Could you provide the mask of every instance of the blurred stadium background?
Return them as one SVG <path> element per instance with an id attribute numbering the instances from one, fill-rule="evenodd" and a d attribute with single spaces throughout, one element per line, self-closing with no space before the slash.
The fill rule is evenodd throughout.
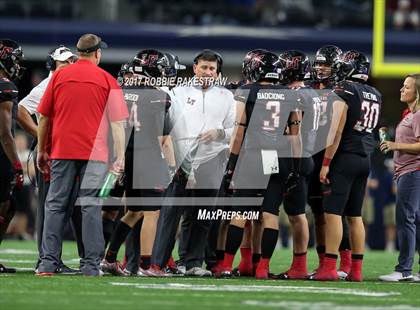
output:
<path id="1" fill-rule="evenodd" d="M 420 72 L 420 0 L 221 0 L 203 1 L 181 0 L 177 1 L 163 0 L 75 0 L 71 1 L 59 0 L 54 1 L 40 0 L 0 0 L 0 37 L 15 39 L 24 48 L 26 73 L 19 83 L 20 97 L 24 96 L 49 73 L 45 70 L 45 59 L 51 49 L 63 44 L 75 50 L 75 44 L 82 33 L 96 33 L 110 46 L 103 54 L 102 67 L 116 76 L 121 64 L 132 58 L 137 51 L 143 48 L 156 48 L 177 54 L 183 63 L 190 66 L 184 75 L 191 75 L 191 64 L 195 54 L 202 49 L 211 48 L 221 53 L 224 59 L 223 74 L 231 80 L 239 79 L 242 59 L 246 52 L 255 48 L 264 48 L 278 52 L 288 49 L 300 49 L 312 57 L 317 49 L 324 44 L 335 44 L 344 50 L 355 49 L 367 54 L 376 69 L 369 82 L 382 92 L 385 105 L 380 124 L 391 128 L 397 124 L 404 106 L 399 102 L 399 89 L 406 71 Z M 370 205 L 365 219 L 369 228 L 368 245 L 373 249 L 382 249 L 386 247 L 384 211 L 393 201 L 389 170 L 384 163 L 386 158 L 378 151 L 374 156 L 374 173 L 368 196 Z M 35 191 L 27 179 L 27 193 L 22 202 L 24 206 L 11 226 L 9 238 L 32 239 L 34 229 Z M 20 149 L 22 160 L 26 161 L 30 139 L 22 135 Z M 387 63 L 397 63 L 390 71 L 382 70 Z M 282 243 L 287 246 L 287 228 Z"/>

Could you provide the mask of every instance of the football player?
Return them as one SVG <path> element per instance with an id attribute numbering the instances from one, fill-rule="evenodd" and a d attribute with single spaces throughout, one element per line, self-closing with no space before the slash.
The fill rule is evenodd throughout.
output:
<path id="1" fill-rule="evenodd" d="M 334 99 L 332 94 L 332 90 L 337 81 L 332 71 L 332 65 L 342 53 L 341 49 L 334 45 L 325 45 L 317 50 L 313 64 L 313 73 L 314 79 L 310 86 L 317 89 L 322 102 L 319 106 L 319 119 L 316 145 L 325 145 L 325 138 L 329 129 L 331 113 L 331 104 Z M 315 166 L 309 186 L 308 197 L 308 202 L 312 209 L 315 220 L 315 231 L 318 257 L 320 265 L 325 255 L 325 233 L 324 229 L 325 221 L 322 206 L 322 201 L 323 189 L 318 177 L 324 155 L 324 149 L 313 156 Z M 345 278 L 350 270 L 351 266 L 351 257 L 350 244 L 348 230 L 348 224 L 343 217 L 343 239 L 340 245 L 340 259 L 339 274 L 341 278 Z"/>
<path id="2" fill-rule="evenodd" d="M 131 66 L 133 76 L 141 78 L 138 82 L 133 82 L 137 87 L 124 92 L 126 101 L 129 106 L 130 115 L 128 127 L 130 132 L 126 154 L 125 173 L 125 193 L 128 200 L 127 206 L 128 212 L 122 217 L 111 238 L 110 244 L 102 264 L 103 270 L 118 275 L 127 275 L 127 272 L 123 270 L 120 263 L 116 260 L 119 249 L 134 225 L 143 217 L 143 223 L 141 229 L 141 262 L 137 274 L 139 276 L 160 276 L 164 273 L 150 270 L 152 249 L 155 238 L 160 205 L 156 204 L 146 205 L 142 201 L 142 197 L 153 198 L 161 198 L 165 189 L 169 183 L 169 172 L 168 165 L 162 155 L 162 147 L 166 135 L 164 131 L 166 115 L 170 106 L 169 96 L 163 91 L 153 86 L 147 84 L 145 78 L 155 78 L 165 76 L 165 68 L 170 67 L 168 58 L 160 51 L 150 49 L 140 51 L 132 61 Z"/>
<path id="3" fill-rule="evenodd" d="M 262 223 L 259 219 L 252 221 L 247 221 L 244 227 L 243 238 L 240 247 L 241 259 L 239 265 L 233 270 L 233 274 L 238 276 L 253 276 L 256 268 L 261 256 L 260 241 L 261 237 Z M 247 53 L 244 58 L 242 65 L 242 73 L 243 79 L 237 82 L 232 82 L 226 87 L 235 93 L 238 88 L 254 82 L 251 76 L 252 69 L 252 65 L 255 60 L 253 58 L 269 51 L 262 49 L 256 49 Z M 229 227 L 230 221 L 226 220 L 221 222 L 219 228 L 216 254 L 217 260 L 216 264 L 212 270 L 216 277 L 220 276 L 223 269 L 223 265 L 228 227 Z M 220 195 L 227 196 L 231 196 L 232 192 L 229 188 L 231 174 L 226 174 L 224 180 L 220 193 Z M 224 272 L 224 276 L 230 276 L 230 270 Z M 224 206 L 224 210 L 231 210 L 231 206 Z M 244 103 L 239 103 L 239 109 L 243 104 Z M 227 175 L 229 179 L 225 179 Z"/>
<path id="4" fill-rule="evenodd" d="M 365 242 L 365 233 L 361 213 L 366 184 L 370 169 L 368 156 L 372 153 L 375 143 L 372 132 L 377 125 L 382 104 L 381 94 L 373 87 L 366 84 L 369 76 L 370 62 L 365 55 L 357 51 L 352 50 L 343 53 L 333 65 L 333 72 L 341 82 L 335 87 L 334 92 L 342 98 L 343 102 L 335 101 L 333 108 L 333 119 L 337 123 L 332 123 L 330 132 L 333 142 L 325 151 L 319 178 L 324 185 L 328 186 L 329 190 L 324 193 L 323 202 L 326 223 L 325 227 L 326 253 L 322 264 L 313 277 L 316 280 L 337 280 L 336 262 L 340 244 L 342 240 L 342 216 L 346 216 L 349 225 L 352 256 L 351 269 L 346 279 L 350 281 L 362 281 L 362 266 Z"/>
<path id="5" fill-rule="evenodd" d="M 46 68 L 50 71 L 48 76 L 35 87 L 31 91 L 29 94 L 20 101 L 18 106 L 17 123 L 36 140 L 37 136 L 37 125 L 33 119 L 32 115 L 36 116 L 39 123 L 39 114 L 37 110 L 49 82 L 53 73 L 73 63 L 77 60 L 77 56 L 71 52 L 71 50 L 66 47 L 62 45 L 51 50 L 47 57 Z M 37 226 L 37 240 L 39 257 L 35 267 L 36 272 L 43 252 L 42 247 L 42 239 L 44 227 L 44 216 L 45 212 L 44 208 L 45 202 L 49 187 L 50 173 L 41 174 L 36 168 L 37 174 L 38 193 Z M 83 258 L 83 248 L 81 232 L 81 215 L 80 206 L 74 206 L 72 214 L 72 225 L 73 223 L 78 248 L 79 256 Z M 78 271 L 67 266 L 60 260 L 60 266 L 56 271 L 63 273 L 74 273 Z M 77 190 L 74 190 L 73 201 L 71 202 L 72 206 L 77 197 Z"/>
<path id="6" fill-rule="evenodd" d="M 12 194 L 13 188 L 20 189 L 23 185 L 23 172 L 22 165 L 17 154 L 14 136 L 15 123 L 18 107 L 18 90 L 12 81 L 21 77 L 22 71 L 20 64 L 23 59 L 23 53 L 21 48 L 15 41 L 7 39 L 0 39 L 0 172 L 0 244 L 14 214 L 15 208 L 12 199 Z M 12 273 L 17 271 L 13 268 L 8 268 L 0 264 L 0 273 Z"/>
<path id="7" fill-rule="evenodd" d="M 295 172 L 300 174 L 290 176 L 289 186 L 293 187 L 285 196 L 283 204 L 291 225 L 293 240 L 293 261 L 290 268 L 285 272 L 277 276 L 280 279 L 306 279 L 308 274 L 306 256 L 309 239 L 309 229 L 305 211 L 307 193 L 307 189 L 313 167 L 313 161 L 311 155 L 313 154 L 319 114 L 316 113 L 320 99 L 314 90 L 305 86 L 304 81 L 311 75 L 311 68 L 309 58 L 302 52 L 295 50 L 290 50 L 280 54 L 279 59 L 281 72 L 280 83 L 297 92 L 299 96 L 299 102 L 298 109 L 300 110 L 302 121 L 301 125 L 302 143 L 302 158 L 298 158 L 294 160 Z"/>
<path id="8" fill-rule="evenodd" d="M 269 274 L 269 263 L 278 239 L 278 218 L 279 206 L 282 202 L 287 178 L 292 167 L 290 158 L 300 146 L 295 142 L 299 140 L 299 123 L 298 114 L 294 112 L 297 101 L 297 92 L 289 91 L 286 86 L 275 85 L 279 79 L 278 56 L 268 51 L 251 51 L 249 67 L 249 79 L 254 83 L 245 85 L 239 88 L 236 96 L 238 103 L 237 119 L 234 138 L 231 144 L 231 152 L 227 173 L 232 175 L 236 190 L 235 197 L 262 197 L 262 207 L 238 207 L 240 211 L 248 209 L 258 210 L 262 209 L 263 216 L 263 228 L 261 240 L 261 258 L 255 272 L 255 278 L 260 279 L 267 279 Z M 232 265 L 235 254 L 241 243 L 245 221 L 241 217 L 232 220 L 229 226 L 227 235 L 222 276 L 230 276 L 232 272 Z M 285 129 L 288 133 L 291 141 L 284 138 Z"/>

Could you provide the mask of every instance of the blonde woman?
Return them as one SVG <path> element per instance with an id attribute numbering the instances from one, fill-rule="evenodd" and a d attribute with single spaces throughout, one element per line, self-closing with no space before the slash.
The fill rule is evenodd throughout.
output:
<path id="1" fill-rule="evenodd" d="M 400 90 L 401 93 L 400 100 L 408 105 L 409 111 L 397 126 L 395 142 L 389 141 L 382 142 L 380 146 L 382 151 L 394 151 L 394 157 L 395 171 L 394 178 L 397 184 L 397 200 L 396 215 L 397 233 L 400 251 L 398 259 L 398 263 L 393 273 L 379 277 L 380 280 L 389 282 L 408 281 L 420 281 L 420 272 L 413 276 L 412 269 L 414 261 L 416 246 L 416 236 L 417 238 L 417 246 L 420 253 L 420 110 L 420 73 L 409 75 L 405 78 L 403 86 Z"/>

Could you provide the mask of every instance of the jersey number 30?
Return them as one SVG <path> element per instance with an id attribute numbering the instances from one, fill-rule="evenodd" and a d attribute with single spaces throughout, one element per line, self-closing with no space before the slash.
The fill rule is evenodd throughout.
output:
<path id="1" fill-rule="evenodd" d="M 362 132 L 364 131 L 368 133 L 372 133 L 372 131 L 377 125 L 379 118 L 380 107 L 378 103 L 367 101 L 362 101 L 361 106 L 362 117 L 361 118 L 356 124 L 354 127 L 355 130 Z"/>

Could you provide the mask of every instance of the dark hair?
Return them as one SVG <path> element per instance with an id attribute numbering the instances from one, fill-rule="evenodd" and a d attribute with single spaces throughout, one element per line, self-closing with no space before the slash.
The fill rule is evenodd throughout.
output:
<path id="1" fill-rule="evenodd" d="M 216 61 L 217 63 L 217 73 L 220 73 L 222 69 L 223 64 L 223 60 L 220 54 L 214 51 L 209 49 L 205 49 L 196 55 L 194 59 L 194 64 L 198 64 L 199 59 L 200 60 L 205 61 Z"/>

